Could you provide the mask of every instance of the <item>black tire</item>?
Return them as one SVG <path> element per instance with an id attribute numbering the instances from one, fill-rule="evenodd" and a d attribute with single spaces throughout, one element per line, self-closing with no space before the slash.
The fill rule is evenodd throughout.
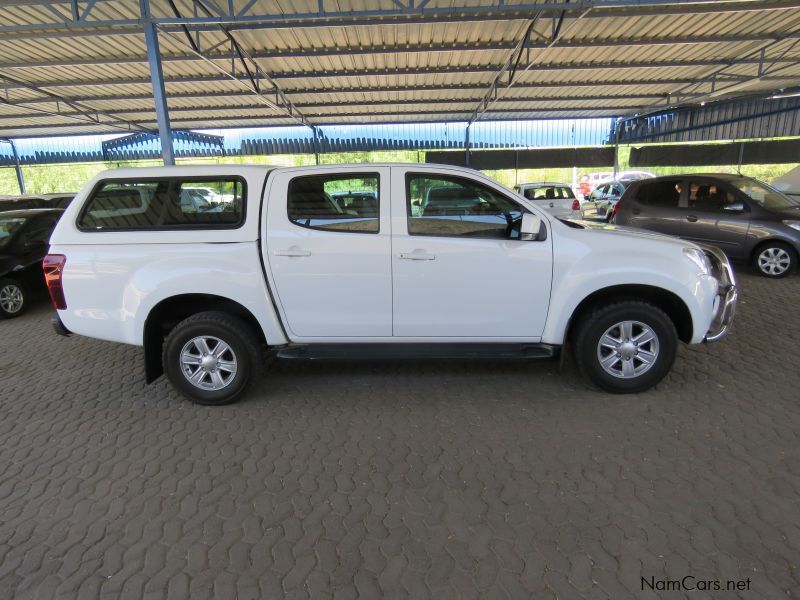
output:
<path id="1" fill-rule="evenodd" d="M 4 318 L 8 319 L 20 316 L 26 309 L 29 298 L 28 292 L 21 282 L 11 278 L 2 278 L 0 281 L 0 318 Z"/>
<path id="2" fill-rule="evenodd" d="M 770 241 L 761 245 L 754 251 L 752 261 L 755 268 L 762 276 L 773 279 L 783 278 L 794 272 L 797 265 L 797 254 L 793 247 L 783 242 L 777 241 Z M 764 262 L 772 258 L 780 259 L 787 256 L 786 260 L 787 264 L 784 270 L 778 271 L 785 263 L 782 259 L 772 263 Z M 771 258 L 768 253 L 773 253 Z"/>
<path id="3" fill-rule="evenodd" d="M 678 338 L 675 326 L 669 317 L 659 308 L 646 302 L 631 300 L 623 300 L 592 309 L 579 320 L 576 326 L 573 350 L 577 365 L 582 374 L 603 390 L 614 393 L 635 393 L 644 391 L 655 385 L 670 371 L 676 355 Z M 655 335 L 658 346 L 657 355 L 651 366 L 639 375 L 625 378 L 611 374 L 601 366 L 599 353 L 616 354 L 607 348 L 599 349 L 600 340 L 609 328 L 624 321 L 631 321 L 640 323 L 648 327 Z M 638 368 L 643 364 L 638 354 L 640 348 L 636 348 L 637 355 L 629 357 L 630 363 Z M 621 370 L 623 361 L 620 357 L 614 366 Z M 653 346 L 645 343 L 640 350 L 652 350 Z M 633 330 L 641 332 L 641 328 L 637 325 Z"/>
<path id="4" fill-rule="evenodd" d="M 227 313 L 216 311 L 208 311 L 193 315 L 182 321 L 171 330 L 164 341 L 162 357 L 163 369 L 172 385 L 195 403 L 203 405 L 223 405 L 232 403 L 244 394 L 254 379 L 261 366 L 263 353 L 258 338 L 242 320 Z M 191 341 L 201 337 L 217 338 L 229 346 L 231 353 L 225 352 L 220 357 L 228 363 L 236 364 L 235 373 L 226 372 L 220 367 L 218 378 L 228 377 L 221 389 L 203 389 L 200 384 L 214 385 L 211 373 L 200 374 L 202 382 L 196 385 L 188 380 L 189 374 L 184 374 L 184 368 L 181 362 L 181 356 L 187 344 L 198 353 L 203 352 Z M 208 346 L 212 353 L 218 346 Z"/>

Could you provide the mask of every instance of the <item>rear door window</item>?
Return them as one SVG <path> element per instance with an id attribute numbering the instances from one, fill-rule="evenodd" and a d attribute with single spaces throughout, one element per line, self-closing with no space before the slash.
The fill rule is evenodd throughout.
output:
<path id="1" fill-rule="evenodd" d="M 679 179 L 673 179 L 641 184 L 637 193 L 636 200 L 640 203 L 649 206 L 664 208 L 678 208 L 680 201 L 683 186 L 683 182 Z"/>
<path id="2" fill-rule="evenodd" d="M 695 181 L 689 183 L 688 190 L 688 207 L 697 211 L 706 212 L 722 212 L 727 205 L 735 203 L 738 200 L 734 194 L 712 181 Z"/>
<path id="3" fill-rule="evenodd" d="M 289 184 L 287 195 L 287 216 L 292 223 L 301 227 L 326 231 L 356 233 L 379 233 L 379 175 L 372 173 L 340 174 L 302 176 L 292 179 Z"/>
<path id="4" fill-rule="evenodd" d="M 242 224 L 244 217 L 245 187 L 243 180 L 237 178 L 204 180 L 173 178 L 135 181 L 123 180 L 102 182 L 95 190 L 78 218 L 78 228 L 87 231 L 178 229 L 188 228 L 236 228 Z"/>

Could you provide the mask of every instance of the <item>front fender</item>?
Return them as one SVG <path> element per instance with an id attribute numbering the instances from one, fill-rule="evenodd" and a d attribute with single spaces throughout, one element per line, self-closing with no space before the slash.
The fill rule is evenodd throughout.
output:
<path id="1" fill-rule="evenodd" d="M 700 343 L 707 332 L 714 314 L 714 303 L 717 297 L 718 282 L 712 276 L 699 273 L 692 263 L 683 256 L 683 247 L 690 244 L 667 238 L 637 240 L 633 237 L 584 230 L 569 233 L 573 236 L 565 240 L 561 235 L 556 241 L 553 287 L 548 318 L 542 338 L 543 343 L 563 344 L 571 319 L 580 303 L 595 292 L 618 286 L 646 286 L 668 291 L 678 297 L 685 305 L 692 319 L 692 343 Z"/>

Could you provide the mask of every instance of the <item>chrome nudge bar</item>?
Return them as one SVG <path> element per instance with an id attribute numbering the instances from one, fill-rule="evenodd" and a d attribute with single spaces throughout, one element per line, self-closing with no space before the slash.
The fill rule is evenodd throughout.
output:
<path id="1" fill-rule="evenodd" d="M 711 246 L 701 245 L 703 251 L 711 263 L 713 276 L 719 281 L 718 294 L 718 300 L 715 304 L 715 311 L 710 328 L 703 341 L 717 341 L 726 335 L 732 323 L 734 316 L 738 299 L 738 289 L 733 271 L 726 255 L 719 249 Z"/>

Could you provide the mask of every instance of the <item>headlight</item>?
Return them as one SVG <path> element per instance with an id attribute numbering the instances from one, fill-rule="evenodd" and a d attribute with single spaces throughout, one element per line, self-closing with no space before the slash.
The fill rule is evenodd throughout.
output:
<path id="1" fill-rule="evenodd" d="M 796 220 L 783 220 L 783 224 L 784 224 L 796 230 L 800 231 L 800 221 Z"/>
<path id="2" fill-rule="evenodd" d="M 712 271 L 710 263 L 707 257 L 703 251 L 697 248 L 688 247 L 684 247 L 683 250 L 684 255 L 692 261 L 700 270 L 703 274 L 710 275 Z"/>

